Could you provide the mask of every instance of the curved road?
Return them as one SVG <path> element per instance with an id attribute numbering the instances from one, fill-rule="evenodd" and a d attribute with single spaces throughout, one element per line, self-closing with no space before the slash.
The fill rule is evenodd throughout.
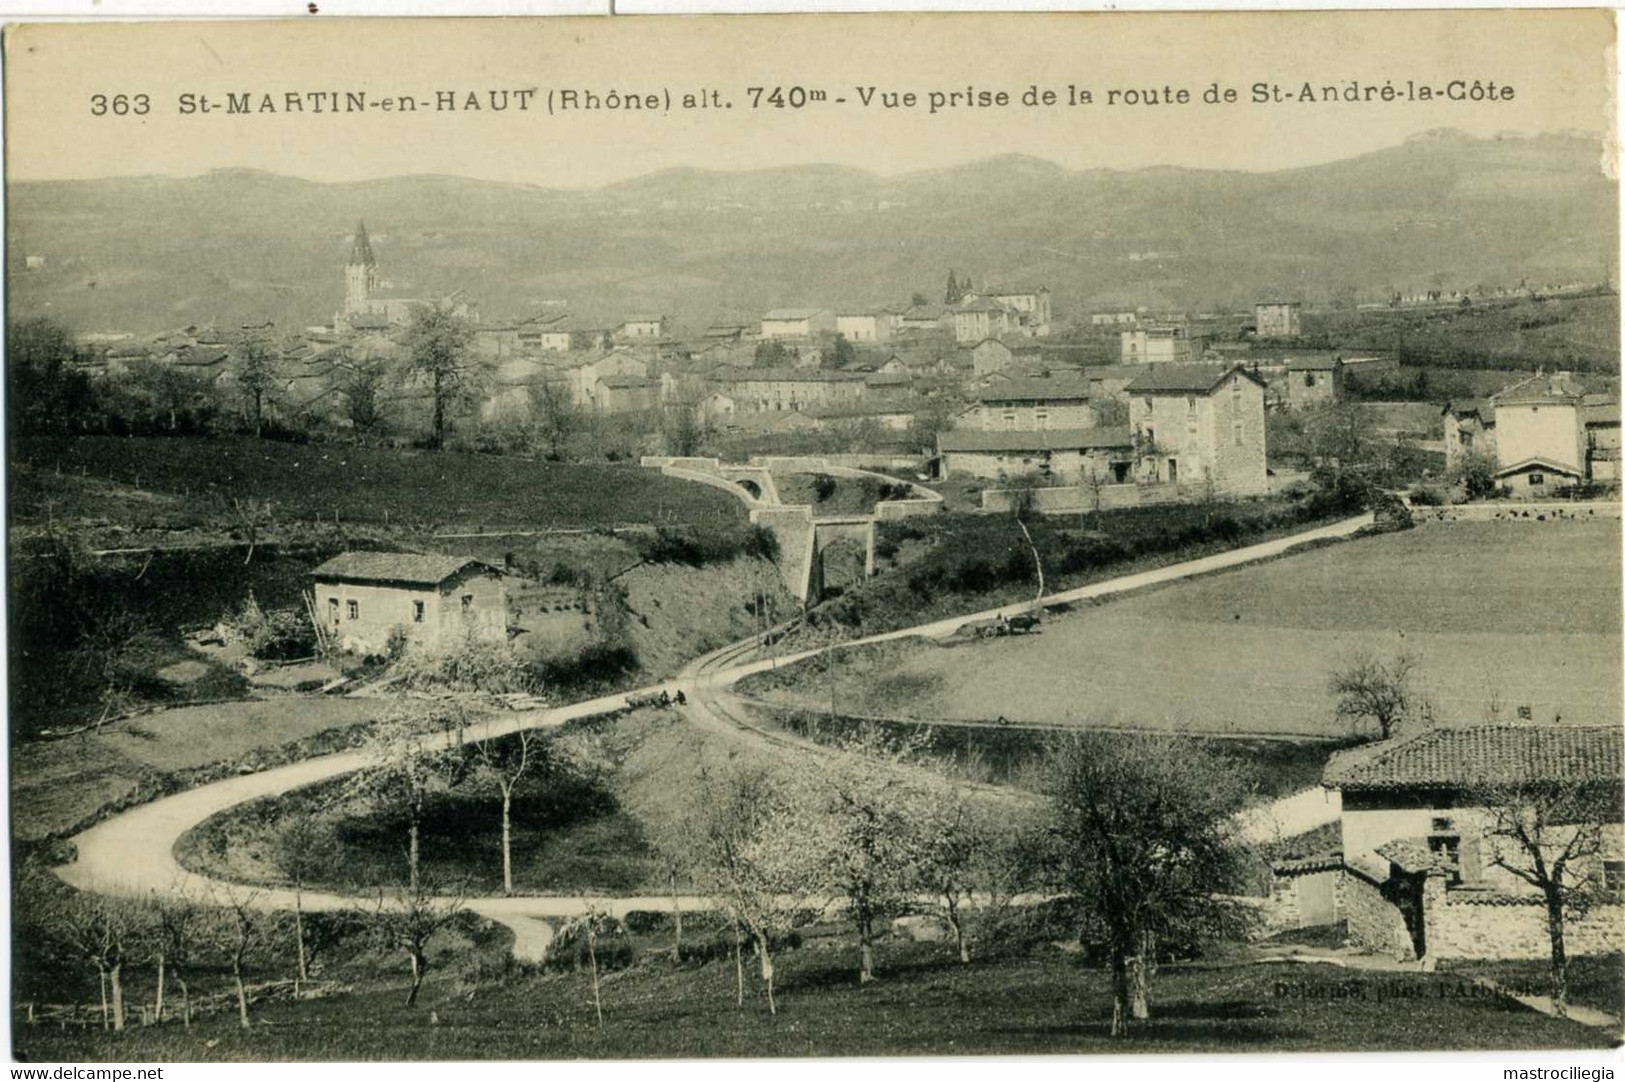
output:
<path id="1" fill-rule="evenodd" d="M 132 808 L 73 837 L 77 860 L 54 870 L 61 879 L 80 890 L 130 897 L 184 893 L 199 898 L 251 895 L 258 908 L 293 909 L 296 894 L 287 888 L 241 886 L 190 872 L 178 863 L 174 849 L 183 835 L 210 817 L 244 802 L 300 788 L 357 771 L 366 765 L 365 752 L 352 751 L 319 757 L 262 772 L 229 778 Z M 492 718 L 477 727 L 480 740 L 528 729 L 556 728 L 572 720 L 609 713 L 623 707 L 628 697 L 682 688 L 692 701 L 691 713 L 702 723 L 735 726 L 726 710 L 714 711 L 705 698 L 753 672 L 811 657 L 833 647 L 818 647 L 779 657 L 742 661 L 757 645 L 752 639 L 725 647 L 688 664 L 675 679 L 636 691 L 597 698 L 548 710 Z M 1061 592 L 1034 603 L 1005 606 L 837 644 L 846 647 L 919 636 L 949 636 L 965 625 L 1015 611 L 1106 597 L 1270 558 L 1307 542 L 1348 536 L 1373 520 L 1369 514 L 1287 537 Z M 483 897 L 467 900 L 466 907 L 515 931 L 514 955 L 526 960 L 539 959 L 553 933 L 547 921 L 582 915 L 589 901 L 579 897 Z M 1302 832 L 1337 818 L 1336 804 L 1314 789 L 1249 812 L 1243 827 L 1248 836 L 1259 840 Z M 304 891 L 300 904 L 312 911 L 365 908 L 377 904 L 377 898 Z M 618 915 L 634 909 L 659 909 L 672 904 L 670 895 L 623 897 L 593 901 Z M 703 898 L 682 898 L 684 907 L 705 905 Z"/>

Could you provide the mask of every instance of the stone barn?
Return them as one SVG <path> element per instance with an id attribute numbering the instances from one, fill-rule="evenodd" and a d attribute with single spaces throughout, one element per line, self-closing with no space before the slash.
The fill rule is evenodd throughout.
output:
<path id="1" fill-rule="evenodd" d="M 470 557 L 386 552 L 347 552 L 327 561 L 312 571 L 315 610 L 325 632 L 344 649 L 362 654 L 385 654 L 392 631 L 399 627 L 413 646 L 446 647 L 469 638 L 500 643 L 507 640 L 508 614 L 504 575 L 498 568 Z"/>

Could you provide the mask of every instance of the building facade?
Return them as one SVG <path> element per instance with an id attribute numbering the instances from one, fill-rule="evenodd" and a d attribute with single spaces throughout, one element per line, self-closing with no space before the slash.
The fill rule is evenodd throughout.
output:
<path id="1" fill-rule="evenodd" d="M 1264 384 L 1257 375 L 1239 366 L 1227 368 L 1221 365 L 1159 365 L 1147 370 L 1126 386 L 1130 427 L 1136 442 L 1137 480 L 1145 484 L 1201 484 L 1222 496 L 1249 496 L 1265 494 L 1268 487 L 1265 449 Z"/>
<path id="2" fill-rule="evenodd" d="M 833 313 L 823 309 L 801 308 L 773 309 L 763 315 L 760 325 L 759 338 L 766 340 L 807 339 L 822 333 L 833 333 L 836 329 L 836 319 Z"/>
<path id="3" fill-rule="evenodd" d="M 384 655 L 388 650 L 392 636 L 402 636 L 412 647 L 449 648 L 467 640 L 503 642 L 507 639 L 508 614 L 503 575 L 499 570 L 480 561 L 465 557 L 401 553 L 347 552 L 324 563 L 311 572 L 315 608 L 325 636 L 346 650 L 365 655 Z"/>
<path id="4" fill-rule="evenodd" d="M 1298 302 L 1278 301 L 1268 301 L 1254 304 L 1254 317 L 1256 336 L 1263 338 L 1287 338 L 1301 336 L 1300 314 L 1302 305 Z"/>

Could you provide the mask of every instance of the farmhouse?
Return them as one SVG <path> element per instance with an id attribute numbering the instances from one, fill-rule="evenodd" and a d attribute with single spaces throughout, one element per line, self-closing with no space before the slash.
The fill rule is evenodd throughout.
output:
<path id="1" fill-rule="evenodd" d="M 850 341 L 855 342 L 877 343 L 890 341 L 895 329 L 896 315 L 889 310 L 882 308 L 869 311 L 837 313 L 835 330 Z"/>
<path id="2" fill-rule="evenodd" d="M 976 393 L 971 405 L 958 416 L 957 424 L 959 428 L 980 430 L 1037 431 L 1052 429 L 1086 429 L 1094 426 L 1095 416 L 1089 405 L 1089 385 L 1073 374 L 1056 374 L 1048 377 L 1029 377 L 995 381 Z"/>
<path id="3" fill-rule="evenodd" d="M 1019 312 L 1014 308 L 1000 301 L 984 297 L 978 297 L 954 307 L 952 314 L 955 340 L 962 344 L 970 344 L 1016 331 L 1021 325 Z"/>
<path id="4" fill-rule="evenodd" d="M 1206 338 L 1192 336 L 1187 325 L 1181 322 L 1143 325 L 1120 332 L 1120 361 L 1125 364 L 1157 364 L 1162 363 L 1185 364 L 1199 361 L 1206 350 Z"/>
<path id="5" fill-rule="evenodd" d="M 1265 338 L 1279 338 L 1298 337 L 1301 332 L 1300 318 L 1301 306 L 1300 302 L 1278 301 L 1266 301 L 1255 304 L 1254 309 L 1256 335 Z"/>
<path id="6" fill-rule="evenodd" d="M 1204 365 L 1159 365 L 1147 369 L 1124 389 L 1129 399 L 1129 422 L 1137 443 L 1139 483 L 1209 484 L 1216 495 L 1236 496 L 1259 495 L 1267 490 L 1263 381 L 1256 374 L 1240 366 Z"/>
<path id="7" fill-rule="evenodd" d="M 635 314 L 627 317 L 617 330 L 617 335 L 622 338 L 640 340 L 654 340 L 664 338 L 668 330 L 668 320 L 664 315 L 644 314 Z"/>
<path id="8" fill-rule="evenodd" d="M 1613 791 L 1611 810 L 1604 799 L 1600 853 L 1569 867 L 1570 883 L 1595 877 L 1601 898 L 1585 915 L 1567 920 L 1566 937 L 1571 954 L 1606 953 L 1625 945 L 1620 899 L 1621 853 L 1621 729 L 1616 725 L 1597 726 L 1524 724 L 1423 728 L 1416 734 L 1336 753 L 1326 767 L 1322 785 L 1340 792 L 1343 852 L 1339 907 L 1353 941 L 1406 958 L 1539 958 L 1550 954 L 1546 909 L 1539 890 L 1498 863 L 1498 858 L 1519 868 L 1529 859 L 1496 830 L 1490 795 L 1512 787 L 1598 785 L 1601 792 Z M 1553 851 L 1569 842 L 1577 823 L 1551 827 L 1543 840 Z"/>
<path id="9" fill-rule="evenodd" d="M 1564 372 L 1525 382 L 1495 397 L 1497 455 L 1499 463 L 1496 479 L 1516 497 L 1539 497 L 1559 487 L 1576 484 L 1587 477 L 1587 454 L 1584 409 L 1584 390 Z"/>
<path id="10" fill-rule="evenodd" d="M 1494 457 L 1496 453 L 1495 428 L 1496 424 L 1494 403 L 1487 399 L 1471 399 L 1447 404 L 1443 411 L 1444 438 L 1447 467 L 1454 467 L 1462 457 L 1477 453 Z"/>
<path id="11" fill-rule="evenodd" d="M 1130 429 L 1119 427 L 1093 427 L 1089 428 L 1035 430 L 996 430 L 958 429 L 940 434 L 937 441 L 941 476 L 1005 480 L 1032 472 L 1061 483 L 1080 483 L 1089 478 L 1122 485 L 1130 480 L 1133 446 Z"/>
<path id="12" fill-rule="evenodd" d="M 346 552 L 327 561 L 312 572 L 315 607 L 325 632 L 345 649 L 364 654 L 384 654 L 397 628 L 411 644 L 432 647 L 448 646 L 469 639 L 503 642 L 507 634 L 507 603 L 502 573 L 496 568 L 469 557 L 377 552 Z"/>
<path id="13" fill-rule="evenodd" d="M 863 373 L 825 370 L 814 368 L 751 368 L 716 371 L 710 377 L 711 384 L 735 403 L 736 412 L 791 411 L 858 401 L 864 397 L 867 387 Z"/>
<path id="14" fill-rule="evenodd" d="M 1341 400 L 1343 384 L 1343 361 L 1335 354 L 1317 352 L 1286 357 L 1279 381 L 1281 402 L 1288 408 L 1298 410 L 1311 409 L 1334 404 Z"/>
<path id="15" fill-rule="evenodd" d="M 806 339 L 820 333 L 836 331 L 836 317 L 827 310 L 808 308 L 783 308 L 768 311 L 761 319 L 759 337 L 764 340 L 781 339 Z"/>
<path id="16" fill-rule="evenodd" d="M 1047 337 L 1050 333 L 1050 325 L 1052 317 L 1051 296 L 1046 286 L 1030 287 L 991 288 L 980 291 L 981 295 L 1004 305 L 1017 313 L 1017 325 L 1022 333 L 1036 337 Z"/>

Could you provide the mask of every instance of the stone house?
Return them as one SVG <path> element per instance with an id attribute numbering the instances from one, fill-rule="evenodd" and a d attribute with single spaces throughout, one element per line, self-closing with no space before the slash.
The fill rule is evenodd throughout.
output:
<path id="1" fill-rule="evenodd" d="M 1443 411 L 1443 429 L 1447 469 L 1455 467 L 1463 457 L 1477 453 L 1496 458 L 1496 420 L 1494 403 L 1487 399 L 1471 399 L 1447 404 Z"/>
<path id="2" fill-rule="evenodd" d="M 1342 358 L 1334 354 L 1313 353 L 1285 358 L 1279 381 L 1281 402 L 1288 408 L 1296 410 L 1312 409 L 1335 404 L 1342 399 L 1344 375 Z"/>
<path id="3" fill-rule="evenodd" d="M 895 331 L 896 315 L 888 309 L 881 308 L 868 311 L 837 313 L 835 319 L 835 330 L 851 342 L 877 343 L 890 341 Z"/>
<path id="4" fill-rule="evenodd" d="M 1031 287 L 990 288 L 980 291 L 981 295 L 1004 305 L 1017 313 L 1017 325 L 1021 333 L 1035 337 L 1048 337 L 1052 316 L 1051 295 L 1046 286 Z"/>
<path id="5" fill-rule="evenodd" d="M 764 340 L 807 339 L 822 333 L 833 333 L 836 329 L 836 317 L 828 310 L 809 308 L 782 308 L 768 311 L 761 319 L 759 337 Z"/>
<path id="6" fill-rule="evenodd" d="M 1070 374 L 1056 374 L 1045 377 L 1032 376 L 992 382 L 975 392 L 970 406 L 959 414 L 955 427 L 976 430 L 1039 431 L 1053 429 L 1085 429 L 1095 426 L 1095 415 L 1089 404 L 1090 388 L 1084 380 Z"/>
<path id="7" fill-rule="evenodd" d="M 636 314 L 627 316 L 616 332 L 620 338 L 645 341 L 665 338 L 668 332 L 668 318 L 662 315 L 646 314 Z"/>
<path id="8" fill-rule="evenodd" d="M 1254 318 L 1256 336 L 1263 338 L 1279 338 L 1298 337 L 1301 333 L 1300 315 L 1302 303 L 1283 301 L 1267 301 L 1254 304 Z"/>
<path id="9" fill-rule="evenodd" d="M 1595 906 L 1566 922 L 1565 936 L 1571 954 L 1612 953 L 1625 945 L 1621 903 L 1621 730 L 1618 725 L 1500 725 L 1422 728 L 1415 734 L 1336 753 L 1324 770 L 1323 785 L 1341 794 L 1342 868 L 1334 916 L 1346 920 L 1351 941 L 1404 958 L 1543 958 L 1550 950 L 1546 910 L 1537 888 L 1495 862 L 1498 855 L 1517 867 L 1528 859 L 1490 829 L 1495 819 L 1479 794 L 1500 785 L 1599 783 L 1616 787 L 1602 832 L 1602 854 L 1588 867 L 1582 862 L 1569 869 L 1574 882 L 1593 876 L 1600 892 Z M 1560 825 L 1547 834 L 1554 851 L 1570 837 Z M 1296 878 L 1290 868 L 1276 867 L 1277 880 Z"/>
<path id="10" fill-rule="evenodd" d="M 1206 365 L 1159 365 L 1148 368 L 1127 386 L 1129 424 L 1136 442 L 1137 481 L 1143 484 L 1209 484 L 1215 496 L 1259 496 L 1267 491 L 1263 381 L 1254 373 L 1240 366 Z"/>
<path id="11" fill-rule="evenodd" d="M 598 406 L 597 394 L 601 381 L 617 377 L 648 378 L 650 366 L 646 358 L 629 349 L 616 349 L 602 354 L 586 354 L 570 364 L 568 369 L 574 405 L 585 408 Z"/>
<path id="12" fill-rule="evenodd" d="M 503 573 L 499 569 L 470 557 L 380 552 L 346 552 L 327 561 L 311 572 L 315 610 L 325 632 L 344 649 L 360 654 L 385 654 L 391 636 L 398 628 L 412 645 L 432 648 L 449 647 L 470 638 L 478 641 L 506 642 L 508 613 Z"/>
<path id="13" fill-rule="evenodd" d="M 1078 484 L 1091 479 L 1107 484 L 1127 484 L 1131 479 L 1133 439 L 1128 428 L 1085 428 L 1034 430 L 987 430 L 964 428 L 941 433 L 938 437 L 939 470 L 942 478 L 969 477 L 1001 481 L 1033 473 L 1060 484 Z"/>
<path id="14" fill-rule="evenodd" d="M 745 369 L 723 369 L 712 373 L 709 379 L 714 389 L 723 393 L 733 401 L 738 413 L 795 411 L 815 406 L 826 406 L 859 401 L 865 397 L 867 386 L 863 373 L 826 370 L 815 368 L 749 368 Z"/>
<path id="15" fill-rule="evenodd" d="M 1605 395 L 1587 395 L 1582 404 L 1582 414 L 1586 432 L 1587 464 L 1589 479 L 1598 482 L 1618 482 L 1621 478 L 1621 407 L 1617 398 Z"/>
<path id="16" fill-rule="evenodd" d="M 962 344 L 970 344 L 1018 331 L 1021 326 L 1020 314 L 1015 308 L 992 298 L 979 296 L 954 307 L 952 311 L 953 328 L 955 340 Z"/>
<path id="17" fill-rule="evenodd" d="M 1576 484 L 1587 477 L 1588 460 L 1584 408 L 1585 391 L 1563 371 L 1548 377 L 1542 376 L 1520 384 L 1495 396 L 1496 440 L 1499 467 L 1495 478 L 1516 497 L 1540 497 L 1560 487 Z"/>
<path id="18" fill-rule="evenodd" d="M 1192 335 L 1187 324 L 1175 322 L 1143 325 L 1120 331 L 1120 361 L 1125 364 L 1186 364 L 1200 361 L 1207 348 L 1207 338 Z"/>

